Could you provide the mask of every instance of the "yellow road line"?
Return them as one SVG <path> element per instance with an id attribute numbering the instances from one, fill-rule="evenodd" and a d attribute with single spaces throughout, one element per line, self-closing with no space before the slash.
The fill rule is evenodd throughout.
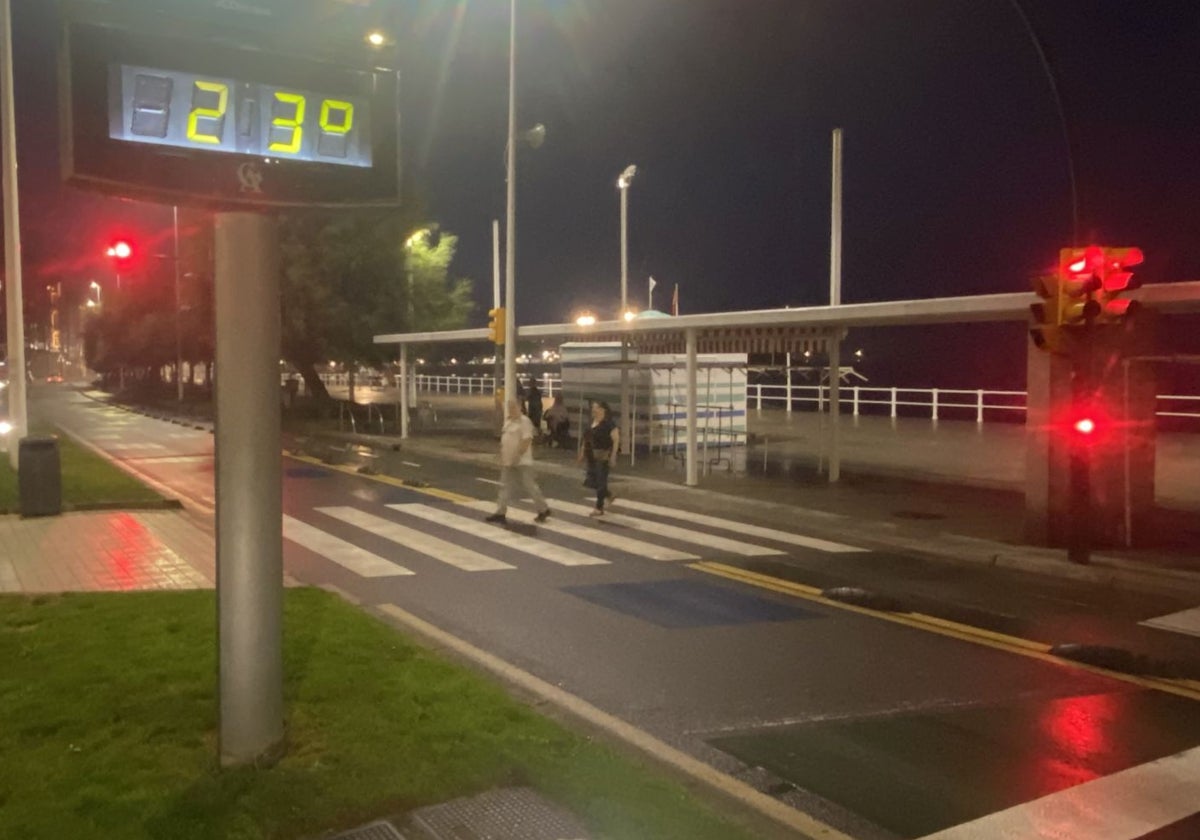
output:
<path id="1" fill-rule="evenodd" d="M 408 484 L 404 480 L 385 475 L 372 475 L 358 472 L 355 468 L 349 466 L 329 464 L 311 456 L 284 452 L 284 456 L 299 461 L 360 478 L 367 479 L 445 500 L 455 502 L 466 502 L 475 501 L 474 497 L 432 487 L 420 487 Z"/>
<path id="2" fill-rule="evenodd" d="M 840 610 L 880 619 L 896 624 L 1053 664 L 1065 666 L 1150 689 L 1157 690 L 1200 702 L 1200 681 L 1131 675 L 1056 656 L 1050 653 L 1050 645 L 917 613 L 897 613 L 872 609 L 826 598 L 815 588 L 716 562 L 700 562 L 689 565 L 693 569 L 783 594 L 789 595 Z"/>

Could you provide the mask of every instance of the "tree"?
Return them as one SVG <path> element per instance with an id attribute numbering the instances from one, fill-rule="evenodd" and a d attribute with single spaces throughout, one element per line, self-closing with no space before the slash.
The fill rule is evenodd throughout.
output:
<path id="1" fill-rule="evenodd" d="M 340 215 L 316 214 L 292 215 L 281 220 L 283 355 L 302 375 L 309 391 L 323 398 L 328 396 L 316 373 L 317 364 L 332 360 L 347 365 L 352 373 L 361 364 L 380 366 L 390 358 L 391 348 L 373 344 L 373 336 L 379 333 L 447 329 L 463 326 L 471 309 L 471 282 L 466 279 L 449 280 L 449 267 L 456 249 L 457 237 L 444 233 L 414 238 L 409 248 L 405 244 L 412 226 L 395 211 Z"/>

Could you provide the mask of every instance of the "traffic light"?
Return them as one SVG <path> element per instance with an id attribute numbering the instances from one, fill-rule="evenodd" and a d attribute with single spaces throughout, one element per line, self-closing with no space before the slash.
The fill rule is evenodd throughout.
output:
<path id="1" fill-rule="evenodd" d="M 488 324 L 489 332 L 488 338 L 496 345 L 505 345 L 506 311 L 504 307 L 498 307 L 489 310 L 490 319 Z"/>
<path id="2" fill-rule="evenodd" d="M 1097 246 L 1089 246 L 1085 248 L 1061 248 L 1057 281 L 1057 316 L 1056 323 L 1060 326 L 1080 326 L 1093 323 L 1100 313 L 1101 305 L 1094 296 L 1102 287 L 1102 277 L 1104 261 L 1104 250 Z"/>
<path id="3" fill-rule="evenodd" d="M 1032 278 L 1033 290 L 1042 298 L 1043 302 L 1032 304 L 1030 308 L 1033 319 L 1033 323 L 1030 329 L 1030 336 L 1035 346 L 1040 350 L 1057 355 L 1069 355 L 1068 337 L 1058 324 L 1058 276 L 1053 273 Z"/>
<path id="4" fill-rule="evenodd" d="M 1096 319 L 1102 323 L 1120 323 L 1135 312 L 1139 306 L 1136 302 L 1120 296 L 1141 286 L 1140 280 L 1136 280 L 1129 268 L 1143 263 L 1144 257 L 1142 250 L 1135 247 L 1103 248 L 1103 265 L 1101 274 L 1100 309 Z"/>
<path id="5" fill-rule="evenodd" d="M 117 239 L 110 244 L 106 251 L 106 255 L 112 259 L 118 268 L 126 268 L 130 263 L 134 255 L 134 250 L 132 245 L 128 240 L 122 239 Z"/>

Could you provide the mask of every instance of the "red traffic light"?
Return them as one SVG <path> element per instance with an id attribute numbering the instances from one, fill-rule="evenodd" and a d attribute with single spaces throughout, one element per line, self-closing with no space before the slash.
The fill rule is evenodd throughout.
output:
<path id="1" fill-rule="evenodd" d="M 118 240 L 109 247 L 106 252 L 107 256 L 113 257 L 119 260 L 128 260 L 132 255 L 133 249 L 129 242 L 122 240 Z"/>
<path id="2" fill-rule="evenodd" d="M 1076 432 L 1082 435 L 1090 435 L 1094 433 L 1096 429 L 1096 424 L 1091 418 L 1085 417 L 1075 421 L 1073 427 Z"/>

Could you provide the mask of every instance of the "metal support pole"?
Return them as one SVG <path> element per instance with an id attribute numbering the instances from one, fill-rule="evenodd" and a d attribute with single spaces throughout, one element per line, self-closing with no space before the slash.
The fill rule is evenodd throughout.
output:
<path id="1" fill-rule="evenodd" d="M 493 308 L 501 308 L 501 261 L 500 228 L 499 220 L 493 220 L 492 224 L 493 242 Z M 496 393 L 498 384 L 502 381 L 504 373 L 504 345 L 498 345 L 494 347 L 493 386 L 493 394 Z"/>
<path id="2" fill-rule="evenodd" d="M 282 639 L 282 561 L 281 440 L 278 401 L 278 363 L 281 335 L 278 236 L 274 221 L 265 216 L 240 212 L 218 214 L 215 223 L 217 340 L 216 345 L 216 468 L 217 606 L 219 654 L 219 749 L 221 765 L 259 764 L 279 757 L 283 752 Z"/>
<path id="3" fill-rule="evenodd" d="M 628 362 L 629 356 L 627 339 L 623 336 L 621 340 L 620 411 L 622 430 L 622 443 L 627 447 L 630 454 L 630 464 L 633 465 L 633 441 L 628 439 L 631 425 L 630 411 Z M 620 187 L 620 233 L 621 283 L 620 287 L 621 299 L 621 310 L 618 317 L 622 323 L 628 323 L 624 320 L 627 309 L 627 196 L 629 188 L 627 184 Z"/>
<path id="4" fill-rule="evenodd" d="M 686 477 L 685 484 L 690 487 L 698 485 L 697 440 L 697 334 L 695 328 L 686 330 Z"/>
<path id="5" fill-rule="evenodd" d="M 180 286 L 180 256 L 178 210 L 178 205 L 173 205 L 174 271 L 175 310 L 174 317 L 176 352 L 175 377 L 177 385 L 177 402 L 182 403 L 184 399 L 184 391 L 182 373 L 181 295 Z"/>
<path id="6" fill-rule="evenodd" d="M 842 129 L 833 130 L 832 145 L 831 205 L 830 274 L 830 306 L 839 306 L 841 302 L 842 258 L 842 184 L 843 140 Z M 840 355 L 842 332 L 841 327 L 835 327 L 833 335 L 829 340 L 830 400 L 831 405 L 830 420 L 829 483 L 836 483 L 840 478 Z"/>
<path id="7" fill-rule="evenodd" d="M 408 382 L 409 378 L 408 349 L 406 342 L 400 344 L 400 392 L 401 438 L 406 440 L 409 436 L 409 408 L 410 406 Z"/>
<path id="8" fill-rule="evenodd" d="M 1091 549 L 1092 496 L 1091 485 L 1091 453 L 1084 435 L 1071 429 L 1068 447 L 1068 500 L 1069 528 L 1067 554 L 1069 562 L 1089 565 Z M 1081 410 L 1087 403 L 1091 395 L 1091 331 L 1089 323 L 1085 329 L 1080 351 L 1072 360 L 1071 398 L 1072 416 L 1078 416 Z"/>
<path id="9" fill-rule="evenodd" d="M 3 200 L 5 241 L 6 303 L 9 420 L 13 427 L 10 437 L 14 444 L 9 447 L 9 462 L 13 469 L 18 469 L 19 442 L 27 433 L 26 376 L 20 229 L 19 214 L 17 160 L 13 83 L 13 56 L 10 0 L 0 0 L 0 23 L 4 27 L 0 41 L 0 121 L 3 125 L 2 144 Z"/>
<path id="10" fill-rule="evenodd" d="M 505 321 L 504 376 L 505 400 L 514 399 L 516 394 L 515 358 L 517 343 L 515 311 L 515 192 L 516 166 L 516 22 L 516 0 L 510 0 L 509 79 L 506 204 L 506 236 Z"/>
<path id="11" fill-rule="evenodd" d="M 1130 411 L 1130 381 L 1129 377 L 1130 365 L 1129 359 L 1122 359 L 1122 412 L 1120 425 L 1123 431 L 1122 437 L 1123 459 L 1123 521 L 1124 527 L 1123 541 L 1126 548 L 1132 547 L 1132 503 L 1131 480 L 1131 445 L 1132 441 Z"/>
<path id="12" fill-rule="evenodd" d="M 792 412 L 792 367 L 791 354 L 789 350 L 786 355 L 786 413 L 790 415 Z"/>

